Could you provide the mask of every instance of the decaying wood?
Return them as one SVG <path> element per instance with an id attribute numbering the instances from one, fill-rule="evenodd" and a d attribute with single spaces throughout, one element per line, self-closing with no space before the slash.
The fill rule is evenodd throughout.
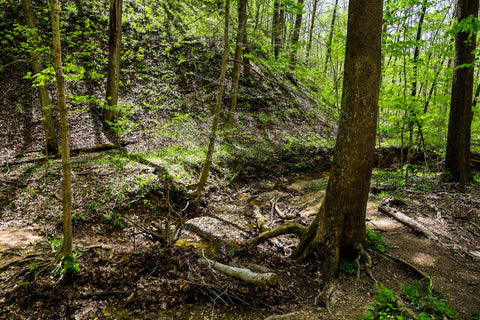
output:
<path id="1" fill-rule="evenodd" d="M 294 222 L 287 222 L 277 228 L 263 232 L 256 237 L 250 240 L 249 245 L 256 245 L 271 238 L 273 238 L 285 234 L 295 234 L 301 236 L 307 228 L 304 226 Z"/>
<path id="2" fill-rule="evenodd" d="M 392 217 L 398 221 L 410 227 L 413 231 L 424 235 L 431 240 L 438 241 L 438 237 L 433 234 L 429 229 L 413 219 L 407 216 L 403 213 L 396 209 L 390 206 L 390 200 L 385 200 L 380 203 L 378 208 L 380 211 Z"/>
<path id="3" fill-rule="evenodd" d="M 239 279 L 251 284 L 262 286 L 276 286 L 278 282 L 278 275 L 275 273 L 258 273 L 254 272 L 249 269 L 245 268 L 234 267 L 217 262 L 209 259 L 203 256 L 203 261 L 207 263 L 211 267 L 223 273 L 228 275 Z"/>
<path id="4" fill-rule="evenodd" d="M 273 203 L 273 207 L 275 211 L 282 220 L 288 220 L 293 219 L 295 218 L 295 214 L 291 214 L 285 213 L 279 208 L 277 200 L 276 199 Z"/>

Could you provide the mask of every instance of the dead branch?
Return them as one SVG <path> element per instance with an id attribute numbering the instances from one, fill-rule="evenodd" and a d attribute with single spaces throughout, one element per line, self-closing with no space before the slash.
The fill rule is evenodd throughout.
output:
<path id="1" fill-rule="evenodd" d="M 273 203 L 273 207 L 275 211 L 282 220 L 288 220 L 293 219 L 295 218 L 295 214 L 291 214 L 285 213 L 279 208 L 278 203 L 278 199 L 274 199 Z"/>
<path id="2" fill-rule="evenodd" d="M 276 286 L 278 282 L 278 275 L 275 273 L 256 273 L 250 270 L 250 269 L 234 267 L 217 262 L 209 259 L 203 256 L 203 261 L 207 263 L 211 267 L 223 273 L 236 278 L 244 281 L 251 284 L 256 285 L 267 287 L 268 286 Z"/>
<path id="3" fill-rule="evenodd" d="M 81 148 L 75 148 L 70 151 L 71 156 L 75 156 L 84 153 L 93 153 L 115 149 L 121 148 L 125 146 L 130 143 L 123 143 L 119 145 L 111 144 L 102 144 L 94 146 Z M 0 164 L 0 167 L 6 167 L 12 165 L 19 165 L 23 164 L 32 163 L 44 162 L 48 159 L 59 159 L 62 155 L 49 155 L 49 157 L 43 157 L 32 159 L 28 159 L 3 163 L 5 164 Z M 16 158 L 24 156 L 25 154 L 38 152 L 42 152 L 45 150 L 36 150 L 25 152 L 24 154 L 20 154 L 15 156 Z"/>
<path id="4" fill-rule="evenodd" d="M 390 216 L 409 227 L 415 232 L 423 235 L 432 240 L 438 241 L 438 237 L 433 234 L 429 229 L 413 219 L 407 216 L 403 213 L 396 209 L 390 206 L 390 200 L 385 200 L 380 203 L 378 209 L 382 212 Z"/>
<path id="5" fill-rule="evenodd" d="M 279 227 L 274 229 L 263 232 L 259 235 L 249 241 L 249 245 L 256 245 L 271 238 L 273 238 L 285 234 L 294 234 L 300 236 L 308 229 L 304 226 L 297 223 L 288 221 Z"/>

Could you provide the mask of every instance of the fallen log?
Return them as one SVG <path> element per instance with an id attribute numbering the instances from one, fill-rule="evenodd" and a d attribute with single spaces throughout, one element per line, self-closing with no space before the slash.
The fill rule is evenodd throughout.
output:
<path id="1" fill-rule="evenodd" d="M 278 275 L 275 273 L 257 273 L 245 268 L 234 267 L 217 262 L 209 259 L 203 256 L 203 261 L 216 270 L 228 275 L 244 281 L 251 284 L 256 285 L 267 287 L 268 286 L 276 286 L 278 282 Z"/>
<path id="2" fill-rule="evenodd" d="M 70 150 L 70 156 L 76 156 L 82 153 L 93 153 L 110 150 L 117 149 L 124 147 L 131 143 L 122 143 L 120 144 L 103 144 L 87 147 L 78 148 L 74 148 Z M 0 163 L 0 167 L 7 167 L 11 165 L 31 164 L 35 163 L 44 162 L 50 159 L 60 159 L 62 154 L 54 154 L 47 157 L 43 156 L 38 158 L 31 159 L 27 159 L 9 162 L 8 160 L 1 164 Z M 17 158 L 24 156 L 29 153 L 41 152 L 45 150 L 40 150 L 28 151 L 23 154 L 19 154 L 14 157 Z"/>
<path id="3" fill-rule="evenodd" d="M 438 241 L 438 237 L 433 234 L 429 229 L 413 219 L 407 216 L 400 211 L 390 206 L 390 199 L 386 199 L 388 200 L 384 200 L 379 204 L 378 209 L 382 212 L 390 216 L 400 222 L 411 228 L 415 232 L 421 234 L 434 241 Z"/>

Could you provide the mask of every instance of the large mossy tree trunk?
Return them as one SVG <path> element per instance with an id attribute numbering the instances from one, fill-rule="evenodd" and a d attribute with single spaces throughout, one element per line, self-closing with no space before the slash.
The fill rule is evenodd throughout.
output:
<path id="1" fill-rule="evenodd" d="M 122 10 L 123 0 L 110 0 L 109 34 L 109 45 L 108 68 L 107 73 L 106 102 L 103 112 L 103 117 L 107 126 L 116 119 L 114 109 L 118 102 L 118 95 L 120 76 L 120 55 L 121 45 L 122 23 Z"/>
<path id="2" fill-rule="evenodd" d="M 47 88 L 43 85 L 38 85 L 37 88 L 39 98 L 45 137 L 46 154 L 56 154 L 58 151 L 58 146 L 53 119 L 53 112 Z M 45 69 L 39 53 L 39 40 L 32 3 L 32 0 L 22 0 L 22 9 L 24 14 L 26 26 L 30 29 L 29 44 L 29 49 L 33 72 L 36 76 L 39 74 Z"/>
<path id="3" fill-rule="evenodd" d="M 51 0 L 52 33 L 53 39 L 53 64 L 55 72 L 57 87 L 58 104 L 60 117 L 61 137 L 62 171 L 63 179 L 62 178 L 63 198 L 63 241 L 61 249 L 56 253 L 56 259 L 60 259 L 66 254 L 72 253 L 73 239 L 72 231 L 71 210 L 72 195 L 71 190 L 71 169 L 69 139 L 68 112 L 66 105 L 65 82 L 62 63 L 59 10 L 59 0 Z"/>
<path id="4" fill-rule="evenodd" d="M 460 184 L 460 190 L 463 191 L 466 182 L 471 178 L 470 159 L 470 147 L 472 114 L 473 94 L 474 66 L 473 65 L 475 55 L 474 51 L 476 47 L 476 31 L 473 21 L 467 22 L 469 18 L 477 19 L 479 6 L 479 0 L 458 0 L 456 13 L 458 22 L 464 24 L 458 31 L 455 36 L 455 58 L 454 62 L 455 66 L 453 75 L 450 112 L 447 141 L 445 164 L 445 170 L 449 173 L 448 177 Z"/>
<path id="5" fill-rule="evenodd" d="M 324 202 L 319 212 L 293 254 L 293 258 L 305 259 L 312 257 L 318 258 L 325 283 L 333 282 L 338 277 L 340 256 L 352 256 L 360 254 L 357 250 L 366 240 L 365 216 L 374 156 L 376 126 L 378 113 L 378 104 L 381 69 L 382 0 L 351 0 L 349 5 L 342 106 L 333 165 Z"/>

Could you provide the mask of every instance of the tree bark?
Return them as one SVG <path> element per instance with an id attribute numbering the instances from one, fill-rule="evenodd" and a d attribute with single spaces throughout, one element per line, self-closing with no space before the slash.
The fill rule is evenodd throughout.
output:
<path id="1" fill-rule="evenodd" d="M 107 125 L 115 120 L 115 115 L 114 108 L 118 103 L 118 95 L 120 76 L 120 55 L 121 45 L 122 23 L 122 10 L 123 0 L 110 0 L 109 36 L 109 51 L 107 77 L 106 100 L 106 106 L 104 107 L 103 114 L 104 120 Z"/>
<path id="2" fill-rule="evenodd" d="M 274 3 L 274 9 L 272 27 L 272 40 L 274 48 L 274 55 L 275 59 L 279 59 L 280 52 L 283 46 L 283 33 L 285 22 L 285 12 L 280 3 L 280 1 L 276 0 Z"/>
<path id="3" fill-rule="evenodd" d="M 72 200 L 71 185 L 71 169 L 70 158 L 69 137 L 68 114 L 66 105 L 65 82 L 62 63 L 59 10 L 59 0 L 51 0 L 52 33 L 53 35 L 53 64 L 56 76 L 58 103 L 60 117 L 61 137 L 62 170 L 63 180 L 62 178 L 63 198 L 63 231 L 64 235 L 61 249 L 56 253 L 56 259 L 60 259 L 66 254 L 72 252 L 72 242 L 73 244 L 71 213 L 71 204 Z"/>
<path id="4" fill-rule="evenodd" d="M 340 255 L 350 257 L 358 254 L 357 248 L 366 241 L 365 215 L 374 156 L 376 126 L 378 114 L 378 103 L 381 69 L 382 0 L 350 0 L 349 5 L 342 103 L 334 160 L 324 203 L 312 224 L 293 254 L 294 258 L 304 259 L 316 255 L 319 259 L 325 283 L 335 281 L 338 275 Z"/>
<path id="5" fill-rule="evenodd" d="M 236 45 L 235 54 L 235 59 L 232 74 L 232 93 L 227 123 L 227 129 L 231 129 L 233 125 L 234 121 L 234 115 L 237 107 L 239 91 L 239 84 L 241 64 L 243 56 L 243 49 L 245 45 L 246 35 L 247 11 L 247 4 L 248 0 L 239 0 L 238 11 L 238 25 Z"/>
<path id="6" fill-rule="evenodd" d="M 318 0 L 314 0 L 312 12 L 312 19 L 310 24 L 308 41 L 307 46 L 306 59 L 306 63 L 308 63 L 309 58 L 312 46 L 313 38 L 313 32 L 315 24 L 316 16 L 317 12 Z"/>
<path id="7" fill-rule="evenodd" d="M 56 154 L 58 151 L 58 144 L 55 131 L 53 119 L 52 104 L 51 106 L 48 90 L 44 85 L 38 85 L 37 88 L 40 102 L 40 106 L 43 119 L 42 120 L 44 129 L 45 139 L 46 154 Z M 32 31 L 29 38 L 29 49 L 33 72 L 36 75 L 41 73 L 45 69 L 40 56 L 37 51 L 38 47 L 37 40 L 38 40 L 37 33 L 38 30 L 35 21 L 32 0 L 22 0 L 22 8 L 24 13 L 26 26 Z"/>
<path id="8" fill-rule="evenodd" d="M 303 12 L 304 4 L 304 0 L 298 0 L 297 5 L 297 11 L 294 28 L 291 41 L 292 50 L 290 54 L 290 68 L 292 71 L 295 70 L 296 65 L 297 61 L 297 55 L 299 43 L 301 25 L 302 25 Z"/>
<path id="9" fill-rule="evenodd" d="M 332 17 L 329 35 L 328 38 L 326 45 L 327 50 L 326 53 L 324 71 L 326 73 L 331 56 L 331 48 L 334 30 L 337 12 L 338 4 L 338 0 L 335 0 Z"/>
<path id="10" fill-rule="evenodd" d="M 413 103 L 411 108 L 409 108 L 408 113 L 409 145 L 407 153 L 407 163 L 410 163 L 413 149 L 413 144 L 414 126 L 416 123 L 421 131 L 420 123 L 418 123 L 417 116 L 414 105 L 417 95 L 417 89 L 418 81 L 417 77 L 418 69 L 418 62 L 420 47 L 420 43 L 422 35 L 422 31 L 423 23 L 426 13 L 428 2 L 429 1 L 425 0 L 422 5 L 422 8 L 418 24 L 413 57 L 413 75 L 411 95 L 412 101 Z"/>
<path id="11" fill-rule="evenodd" d="M 474 50 L 476 47 L 476 33 L 472 30 L 471 32 L 465 31 L 457 32 L 455 36 L 455 66 L 453 75 L 450 112 L 445 163 L 445 169 L 447 176 L 454 181 L 459 183 L 460 191 L 464 191 L 465 183 L 471 178 L 470 159 L 470 148 L 471 132 L 473 93 L 473 77 L 474 71 L 473 62 L 475 57 Z M 472 16 L 477 20 L 479 5 L 479 0 L 458 0 L 456 15 L 459 23 Z"/>

